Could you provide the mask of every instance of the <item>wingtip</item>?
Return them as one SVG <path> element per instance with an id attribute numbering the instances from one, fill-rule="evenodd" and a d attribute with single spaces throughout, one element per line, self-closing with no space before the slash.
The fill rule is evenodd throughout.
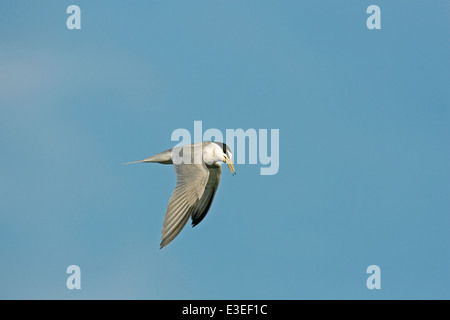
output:
<path id="1" fill-rule="evenodd" d="M 162 249 L 167 246 L 170 242 L 171 241 L 168 242 L 164 240 L 162 240 L 160 244 L 160 249 Z"/>
<path id="2" fill-rule="evenodd" d="M 140 161 L 136 161 L 130 162 L 122 163 L 122 165 L 126 165 L 140 163 L 144 161 L 142 160 L 138 160 Z"/>

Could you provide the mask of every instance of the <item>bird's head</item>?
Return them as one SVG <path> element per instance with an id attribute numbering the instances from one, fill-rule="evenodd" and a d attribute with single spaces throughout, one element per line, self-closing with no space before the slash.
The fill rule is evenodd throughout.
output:
<path id="1" fill-rule="evenodd" d="M 220 151 L 215 154 L 219 153 L 220 155 L 219 154 L 220 161 L 221 161 L 225 162 L 233 175 L 237 174 L 236 173 L 232 160 L 232 153 L 230 149 L 225 143 L 219 142 L 212 142 L 215 144 L 220 147 Z"/>

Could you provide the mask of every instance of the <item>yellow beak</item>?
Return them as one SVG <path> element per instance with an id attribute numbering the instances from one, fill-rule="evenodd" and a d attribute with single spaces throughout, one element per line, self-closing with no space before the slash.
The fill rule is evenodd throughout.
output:
<path id="1" fill-rule="evenodd" d="M 233 176 L 234 175 L 236 174 L 236 172 L 233 165 L 232 161 L 225 155 L 224 156 L 224 160 L 228 166 L 228 167 L 230 170 Z"/>

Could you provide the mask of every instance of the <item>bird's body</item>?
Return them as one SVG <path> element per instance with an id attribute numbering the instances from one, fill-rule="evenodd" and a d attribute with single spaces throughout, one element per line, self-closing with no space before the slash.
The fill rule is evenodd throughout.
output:
<path id="1" fill-rule="evenodd" d="M 177 178 L 177 185 L 173 192 L 168 204 L 163 224 L 161 247 L 162 248 L 171 242 L 180 232 L 191 217 L 192 225 L 195 226 L 203 220 L 210 208 L 215 194 L 219 185 L 221 172 L 221 163 L 226 162 L 231 172 L 235 174 L 234 166 L 231 161 L 232 154 L 229 148 L 223 143 L 217 142 L 205 141 L 199 143 L 173 148 L 162 152 L 140 161 L 132 162 L 133 163 L 150 163 L 173 164 L 174 166 Z"/>

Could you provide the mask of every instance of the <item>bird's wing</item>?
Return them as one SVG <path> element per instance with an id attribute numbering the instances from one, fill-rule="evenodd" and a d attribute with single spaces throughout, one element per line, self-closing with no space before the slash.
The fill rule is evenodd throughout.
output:
<path id="1" fill-rule="evenodd" d="M 200 199 L 202 198 L 208 179 L 210 173 L 205 164 L 176 164 L 174 165 L 177 178 L 177 185 L 170 198 L 163 223 L 161 247 L 162 248 L 172 241 L 184 227 Z"/>
<path id="2" fill-rule="evenodd" d="M 221 165 L 216 167 L 208 167 L 209 173 L 209 178 L 205 187 L 204 193 L 194 209 L 191 216 L 192 218 L 192 225 L 193 227 L 200 223 L 205 216 L 208 212 L 212 203 L 214 196 L 219 185 L 221 174 Z"/>

